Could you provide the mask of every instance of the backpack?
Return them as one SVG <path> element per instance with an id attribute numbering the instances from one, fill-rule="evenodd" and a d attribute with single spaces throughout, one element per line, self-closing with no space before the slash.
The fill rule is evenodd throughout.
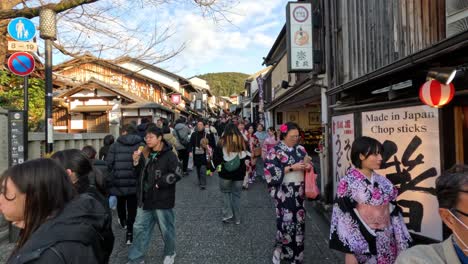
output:
<path id="1" fill-rule="evenodd" d="M 235 158 L 229 161 L 225 161 L 224 163 L 224 167 L 226 171 L 231 172 L 232 172 L 236 170 L 240 167 L 240 159 L 239 155 L 236 155 Z"/>
<path id="2" fill-rule="evenodd" d="M 177 139 L 178 139 L 181 145 L 182 145 L 187 149 L 190 143 L 189 139 L 186 137 L 187 138 L 182 138 L 180 135 L 179 130 L 175 129 L 174 129 L 177 135 Z"/>

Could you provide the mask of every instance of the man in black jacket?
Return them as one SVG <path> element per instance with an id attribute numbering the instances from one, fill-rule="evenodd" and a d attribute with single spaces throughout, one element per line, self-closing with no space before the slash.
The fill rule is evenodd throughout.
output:
<path id="1" fill-rule="evenodd" d="M 163 139 L 163 134 L 162 130 L 156 127 L 149 127 L 145 138 L 147 145 L 150 149 L 150 153 L 143 153 L 137 150 L 133 155 L 133 164 L 138 175 L 138 210 L 134 228 L 134 234 L 135 238 L 134 242 L 130 248 L 128 258 L 130 263 L 144 263 L 144 256 L 149 245 L 154 227 L 157 223 L 159 227 L 164 241 L 164 264 L 173 264 L 175 256 L 175 218 L 173 209 L 175 204 L 175 183 L 180 177 L 181 169 L 176 155 L 172 150 L 172 146 Z"/>
<path id="2" fill-rule="evenodd" d="M 128 124 L 123 127 L 122 134 L 110 148 L 106 160 L 109 172 L 107 184 L 109 194 L 117 197 L 117 208 L 120 225 L 127 230 L 126 240 L 127 244 L 131 244 L 133 240 L 133 224 L 135 220 L 137 205 L 136 189 L 137 187 L 137 176 L 133 170 L 132 164 L 133 160 L 132 155 L 139 147 L 144 145 L 141 137 L 136 134 L 137 132 L 136 126 L 132 124 Z"/>

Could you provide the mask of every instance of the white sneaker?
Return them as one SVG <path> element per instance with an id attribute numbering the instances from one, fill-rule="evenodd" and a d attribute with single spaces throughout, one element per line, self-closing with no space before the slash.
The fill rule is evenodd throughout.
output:
<path id="1" fill-rule="evenodd" d="M 281 252 L 279 250 L 275 250 L 273 253 L 272 263 L 275 264 L 280 264 L 281 262 Z"/>
<path id="2" fill-rule="evenodd" d="M 170 256 L 165 256 L 163 263 L 164 264 L 172 264 L 174 263 L 176 254 L 174 252 L 174 255 Z"/>

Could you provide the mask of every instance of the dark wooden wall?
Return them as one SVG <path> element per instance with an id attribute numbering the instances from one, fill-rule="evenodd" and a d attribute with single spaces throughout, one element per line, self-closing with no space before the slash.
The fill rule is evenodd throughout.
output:
<path id="1" fill-rule="evenodd" d="M 332 58 L 332 86 L 336 86 L 357 78 L 375 70 L 428 47 L 445 38 L 445 0 L 330 0 L 328 4 L 329 19 L 327 27 L 331 38 Z"/>

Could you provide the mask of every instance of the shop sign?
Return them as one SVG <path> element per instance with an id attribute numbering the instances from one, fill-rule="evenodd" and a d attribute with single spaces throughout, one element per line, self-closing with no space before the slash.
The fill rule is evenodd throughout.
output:
<path id="1" fill-rule="evenodd" d="M 438 109 L 427 106 L 416 106 L 366 112 L 362 112 L 362 135 L 372 137 L 378 140 L 383 144 L 384 148 L 382 169 L 377 172 L 385 176 L 399 189 L 398 204 L 402 208 L 405 221 L 409 230 L 420 235 L 442 241 L 442 224 L 438 212 L 438 204 L 435 194 L 435 180 L 440 175 L 441 169 Z"/>
<path id="2" fill-rule="evenodd" d="M 351 158 L 351 146 L 355 138 L 354 114 L 346 114 L 348 115 L 332 116 L 332 134 L 333 168 L 334 187 L 334 191 L 333 198 L 336 194 L 336 188 L 341 177 L 345 175 L 348 169 L 352 167 Z"/>
<path id="3" fill-rule="evenodd" d="M 312 36 L 312 12 L 311 3 L 299 3 L 291 2 L 287 4 L 286 20 L 287 18 L 286 27 L 288 62 L 288 72 L 294 72 L 313 71 L 313 59 Z"/>

